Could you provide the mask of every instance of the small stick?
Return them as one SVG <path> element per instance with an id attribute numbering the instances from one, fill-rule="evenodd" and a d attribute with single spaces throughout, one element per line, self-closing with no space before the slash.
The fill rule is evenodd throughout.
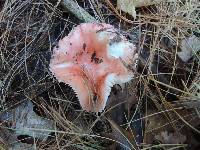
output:
<path id="1" fill-rule="evenodd" d="M 85 22 L 99 22 L 93 17 L 86 11 L 81 7 L 78 5 L 78 3 L 73 0 L 62 0 L 61 3 L 62 6 L 73 14 L 79 19 Z"/>

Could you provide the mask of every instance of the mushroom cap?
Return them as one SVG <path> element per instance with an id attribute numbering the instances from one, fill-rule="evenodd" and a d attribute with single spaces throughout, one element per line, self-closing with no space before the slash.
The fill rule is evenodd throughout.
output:
<path id="1" fill-rule="evenodd" d="M 76 94 L 83 109 L 87 111 L 97 112 L 101 112 L 105 108 L 108 97 L 111 91 L 111 87 L 116 84 L 121 84 L 129 81 L 133 78 L 134 74 L 135 65 L 138 56 L 136 52 L 135 47 L 132 43 L 128 42 L 124 36 L 120 35 L 114 27 L 108 24 L 102 23 L 83 23 L 74 28 L 69 34 L 69 35 L 60 40 L 57 47 L 54 47 L 53 51 L 53 55 L 50 62 L 50 70 L 58 80 L 59 82 L 63 82 L 67 84 L 72 87 Z M 126 66 L 131 66 L 131 69 Z"/>

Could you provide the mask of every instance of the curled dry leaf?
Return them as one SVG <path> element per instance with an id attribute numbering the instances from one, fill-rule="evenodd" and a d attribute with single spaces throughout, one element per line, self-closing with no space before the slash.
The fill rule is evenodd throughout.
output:
<path id="1" fill-rule="evenodd" d="M 127 13 L 132 16 L 134 17 L 132 18 L 136 18 L 136 13 L 135 8 L 138 7 L 147 6 L 157 4 L 161 2 L 174 2 L 177 0 L 117 0 L 117 8 Z"/>

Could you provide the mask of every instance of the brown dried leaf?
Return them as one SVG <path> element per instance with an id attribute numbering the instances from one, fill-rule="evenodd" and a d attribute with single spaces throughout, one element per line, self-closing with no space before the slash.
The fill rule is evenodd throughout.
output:
<path id="1" fill-rule="evenodd" d="M 183 144 L 186 140 L 186 136 L 181 134 L 177 132 L 171 133 L 167 131 L 164 131 L 160 133 L 155 136 L 156 139 L 160 141 L 164 144 Z"/>
<path id="2" fill-rule="evenodd" d="M 119 9 L 131 15 L 132 16 L 134 17 L 132 18 L 136 18 L 136 13 L 135 8 L 138 7 L 147 6 L 157 4 L 161 2 L 174 2 L 177 0 L 117 0 L 117 5 L 118 9 Z"/>

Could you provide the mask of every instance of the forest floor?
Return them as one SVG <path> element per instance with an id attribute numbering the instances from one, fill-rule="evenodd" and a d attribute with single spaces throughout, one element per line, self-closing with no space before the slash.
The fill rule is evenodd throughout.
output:
<path id="1" fill-rule="evenodd" d="M 151 1 L 145 0 L 133 0 L 128 3 L 124 0 L 21 0 L 0 0 L 0 111 L 0 150 L 43 149 L 86 149 L 90 150 L 97 149 L 113 150 L 118 149 L 137 149 L 150 150 L 181 149 L 196 150 L 200 149 L 200 4 L 199 0 L 155 0 Z M 105 110 L 101 113 L 94 113 L 83 111 L 73 90 L 67 85 L 56 80 L 49 69 L 49 65 L 53 49 L 61 38 L 67 35 L 76 26 L 84 22 L 101 22 L 111 24 L 132 43 L 136 45 L 139 56 L 137 68 L 134 79 L 122 86 L 116 84 L 112 89 Z"/>

